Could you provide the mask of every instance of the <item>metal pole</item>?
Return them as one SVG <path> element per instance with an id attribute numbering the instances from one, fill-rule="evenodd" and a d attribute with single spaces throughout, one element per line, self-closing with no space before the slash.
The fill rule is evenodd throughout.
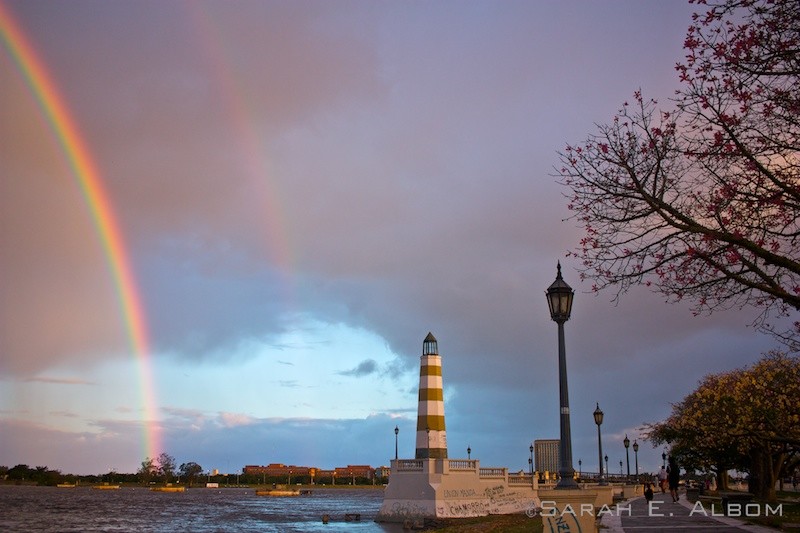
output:
<path id="1" fill-rule="evenodd" d="M 565 350 L 564 331 L 564 321 L 558 320 L 559 374 L 560 408 L 560 467 L 559 471 L 560 479 L 556 487 L 558 489 L 574 489 L 579 487 L 574 479 L 574 469 L 572 465 L 572 456 L 569 406 L 567 376 L 567 370 Z"/>
<path id="2" fill-rule="evenodd" d="M 623 438 L 623 444 L 626 450 L 626 462 L 627 470 L 626 483 L 630 483 L 630 473 L 629 454 L 629 450 L 630 442 L 626 433 L 624 440 Z"/>
<path id="3" fill-rule="evenodd" d="M 599 475 L 600 479 L 599 481 L 599 485 L 607 485 L 607 481 L 603 475 L 603 457 L 601 435 L 601 429 L 599 424 L 597 425 L 598 431 L 598 439 L 599 461 Z"/>
<path id="4" fill-rule="evenodd" d="M 532 445 L 529 449 L 530 451 L 529 466 L 530 474 L 533 475 L 533 447 Z"/>

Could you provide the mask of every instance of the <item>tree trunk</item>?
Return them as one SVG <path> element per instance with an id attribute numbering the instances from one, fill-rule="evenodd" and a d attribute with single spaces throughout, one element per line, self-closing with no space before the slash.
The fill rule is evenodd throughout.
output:
<path id="1" fill-rule="evenodd" d="M 776 501 L 775 480 L 775 476 L 771 456 L 765 448 L 753 448 L 750 453 L 751 464 L 750 467 L 750 475 L 748 481 L 748 489 L 759 500 Z"/>
<path id="2" fill-rule="evenodd" d="M 728 471 L 721 468 L 716 472 L 717 486 L 717 491 L 725 491 L 729 490 L 729 485 L 728 481 L 729 481 Z"/>

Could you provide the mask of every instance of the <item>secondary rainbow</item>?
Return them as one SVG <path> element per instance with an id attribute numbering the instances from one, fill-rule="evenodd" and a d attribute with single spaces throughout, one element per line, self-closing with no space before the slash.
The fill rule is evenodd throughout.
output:
<path id="1" fill-rule="evenodd" d="M 0 1 L 0 40 L 16 65 L 63 152 L 73 175 L 80 189 L 103 248 L 118 296 L 122 315 L 132 351 L 137 360 L 144 413 L 143 447 L 147 456 L 155 458 L 161 450 L 161 437 L 157 419 L 157 406 L 145 316 L 123 236 L 113 210 L 113 205 L 106 191 L 97 167 L 74 119 L 46 67 L 8 7 Z"/>

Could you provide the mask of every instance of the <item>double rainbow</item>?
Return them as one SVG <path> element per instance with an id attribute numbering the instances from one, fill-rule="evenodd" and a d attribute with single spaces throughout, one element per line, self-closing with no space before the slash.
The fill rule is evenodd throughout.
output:
<path id="1" fill-rule="evenodd" d="M 141 391 L 141 397 L 144 414 L 143 446 L 146 456 L 155 458 L 161 450 L 161 430 L 158 424 L 157 407 L 145 316 L 123 236 L 113 210 L 113 205 L 102 181 L 101 176 L 80 131 L 56 85 L 43 62 L 8 7 L 0 1 L 0 42 L 13 60 L 62 150 L 90 213 L 92 221 L 104 251 L 118 295 L 122 316 L 132 351 L 137 361 Z"/>

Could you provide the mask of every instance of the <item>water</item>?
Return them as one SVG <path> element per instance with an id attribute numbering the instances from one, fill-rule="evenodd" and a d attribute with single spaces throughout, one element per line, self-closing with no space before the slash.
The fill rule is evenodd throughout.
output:
<path id="1" fill-rule="evenodd" d="M 375 523 L 374 519 L 382 503 L 383 491 L 378 489 L 318 489 L 307 495 L 292 497 L 273 497 L 255 496 L 255 489 L 235 488 L 213 489 L 199 488 L 189 489 L 182 493 L 153 492 L 145 488 L 124 487 L 118 490 L 93 490 L 88 487 L 65 488 L 20 486 L 0 486 L 0 531 L 7 532 L 39 531 L 44 532 L 234 532 L 345 532 L 382 533 L 403 531 L 401 526 Z M 345 522 L 345 513 L 361 513 L 361 522 Z M 323 514 L 331 516 L 328 524 L 321 523 Z"/>

